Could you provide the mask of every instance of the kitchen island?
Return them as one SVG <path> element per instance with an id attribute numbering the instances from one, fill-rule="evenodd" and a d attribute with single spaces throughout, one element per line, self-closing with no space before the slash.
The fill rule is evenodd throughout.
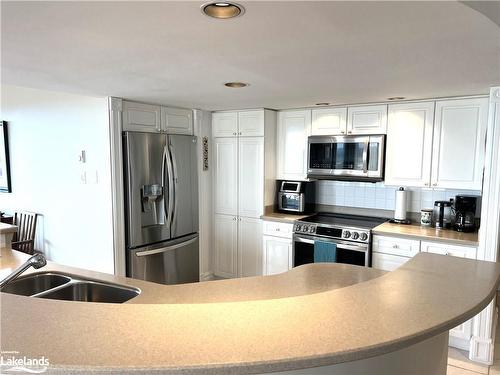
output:
<path id="1" fill-rule="evenodd" d="M 446 374 L 447 331 L 481 311 L 494 298 L 500 275 L 500 264 L 421 253 L 393 272 L 387 273 L 367 268 L 338 264 L 312 264 L 299 267 L 279 275 L 171 286 L 160 285 L 48 263 L 41 271 L 53 270 L 141 288 L 141 295 L 122 304 L 77 302 L 52 300 L 1 293 L 1 350 L 16 351 L 19 356 L 34 357 L 44 356 L 50 361 L 49 372 L 61 373 L 116 373 L 249 374 L 275 372 L 303 374 Z M 26 255 L 3 248 L 0 269 L 3 276 L 26 259 Z"/>

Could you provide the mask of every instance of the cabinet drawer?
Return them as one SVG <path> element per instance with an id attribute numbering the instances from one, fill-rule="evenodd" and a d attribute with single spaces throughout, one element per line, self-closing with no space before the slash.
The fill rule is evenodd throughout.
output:
<path id="1" fill-rule="evenodd" d="M 476 247 L 461 246 L 435 242 L 421 241 L 421 248 L 423 252 L 426 252 L 438 254 L 453 256 L 465 258 L 474 259 L 476 258 L 477 251 Z"/>
<path id="2" fill-rule="evenodd" d="M 270 221 L 263 221 L 263 231 L 264 235 L 269 235 L 278 237 L 291 238 L 293 233 L 293 224 Z"/>
<path id="3" fill-rule="evenodd" d="M 407 257 L 392 255 L 373 252 L 372 255 L 372 268 L 387 271 L 392 271 L 396 269 L 412 258 Z"/>
<path id="4" fill-rule="evenodd" d="M 394 255 L 408 257 L 412 257 L 416 255 L 420 250 L 420 241 L 416 240 L 402 239 L 403 238 L 374 235 L 373 240 L 373 247 L 372 245 L 373 252 L 375 252 Z"/>

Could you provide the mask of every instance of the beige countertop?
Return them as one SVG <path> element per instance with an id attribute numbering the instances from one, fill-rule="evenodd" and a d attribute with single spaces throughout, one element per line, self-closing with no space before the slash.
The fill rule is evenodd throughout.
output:
<path id="1" fill-rule="evenodd" d="M 0 234 L 13 233 L 17 232 L 17 226 L 12 225 L 0 222 Z"/>
<path id="2" fill-rule="evenodd" d="M 500 264 L 424 253 L 420 253 L 393 272 L 385 273 L 371 269 L 339 264 L 310 264 L 279 275 L 171 286 L 166 286 L 67 267 L 49 263 L 43 270 L 55 270 L 135 286 L 142 290 L 142 295 L 124 304 L 105 304 L 48 300 L 1 293 L 1 350 L 17 352 L 28 357 L 44 356 L 50 360 L 50 369 L 68 373 L 74 371 L 111 371 L 122 374 L 155 370 L 159 373 L 206 374 L 241 374 L 291 370 L 353 361 L 383 354 L 409 346 L 442 333 L 468 319 L 483 309 L 493 297 L 500 277 Z M 0 266 L 1 277 L 26 259 L 26 255 L 3 248 Z"/>
<path id="3" fill-rule="evenodd" d="M 299 220 L 306 217 L 311 215 L 312 214 L 303 215 L 289 214 L 277 212 L 266 212 L 265 214 L 261 216 L 261 220 L 274 221 L 286 223 L 293 223 L 295 220 Z"/>
<path id="4" fill-rule="evenodd" d="M 464 233 L 446 229 L 436 229 L 432 227 L 426 227 L 419 225 L 409 224 L 411 225 L 396 224 L 387 222 L 375 227 L 372 231 L 373 234 L 386 235 L 393 235 L 409 237 L 426 240 L 444 241 L 446 242 L 455 243 L 459 245 L 478 246 L 478 232 L 468 233 Z"/>

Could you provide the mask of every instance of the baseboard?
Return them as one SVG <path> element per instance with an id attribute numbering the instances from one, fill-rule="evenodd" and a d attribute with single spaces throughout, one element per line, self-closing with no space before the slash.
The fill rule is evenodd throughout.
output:
<path id="1" fill-rule="evenodd" d="M 214 274 L 215 273 L 211 272 L 200 273 L 200 281 L 207 281 L 214 280 Z"/>
<path id="2" fill-rule="evenodd" d="M 452 347 L 463 350 L 468 351 L 469 351 L 470 347 L 470 340 L 468 339 L 459 338 L 451 336 L 451 334 L 450 333 L 449 342 L 449 346 Z"/>

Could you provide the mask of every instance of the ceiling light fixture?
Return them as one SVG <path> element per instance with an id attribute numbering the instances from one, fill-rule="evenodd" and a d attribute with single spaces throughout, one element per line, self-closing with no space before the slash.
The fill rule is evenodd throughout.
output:
<path id="1" fill-rule="evenodd" d="M 332 103 L 324 102 L 321 102 L 319 103 L 314 104 L 317 106 L 327 106 L 331 104 Z"/>
<path id="2" fill-rule="evenodd" d="M 234 88 L 241 88 L 249 86 L 249 84 L 248 83 L 238 82 L 228 82 L 223 84 L 227 87 Z"/>
<path id="3" fill-rule="evenodd" d="M 392 97 L 386 98 L 391 101 L 398 100 L 403 100 L 407 98 L 400 96 L 395 96 L 397 97 Z"/>
<path id="4" fill-rule="evenodd" d="M 227 19 L 236 17 L 241 16 L 244 12 L 244 8 L 240 5 L 232 2 L 228 2 L 224 1 L 225 2 L 212 2 L 204 4 L 201 7 L 202 12 L 206 15 L 214 18 L 223 19 Z"/>

